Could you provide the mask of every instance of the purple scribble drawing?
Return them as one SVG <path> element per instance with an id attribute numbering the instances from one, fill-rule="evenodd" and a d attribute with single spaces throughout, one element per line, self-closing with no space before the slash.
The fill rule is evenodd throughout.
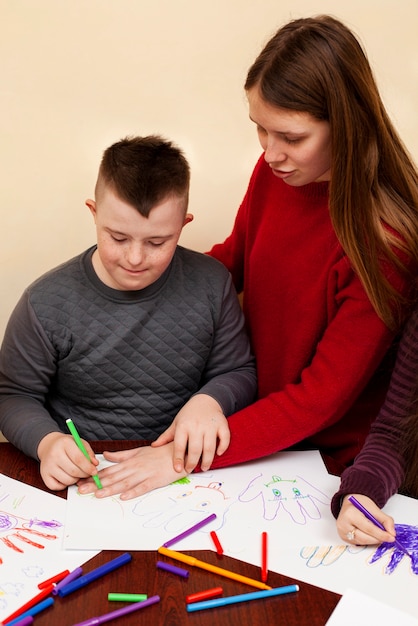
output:
<path id="1" fill-rule="evenodd" d="M 370 559 L 369 563 L 375 563 L 384 556 L 391 554 L 390 559 L 384 570 L 385 574 L 392 574 L 396 568 L 403 559 L 409 560 L 411 565 L 411 571 L 418 576 L 418 527 L 404 524 L 395 524 L 396 534 L 399 541 L 406 549 L 411 557 L 407 555 L 393 543 L 385 542 L 378 547 Z"/>
<path id="2" fill-rule="evenodd" d="M 330 502 L 330 498 L 300 476 L 292 478 L 284 478 L 274 475 L 267 482 L 263 474 L 258 474 L 241 493 L 238 498 L 240 502 L 248 502 L 260 499 L 263 509 L 263 518 L 267 520 L 274 520 L 282 508 L 296 524 L 304 525 L 310 520 L 321 520 L 321 511 L 318 504 L 328 507 Z"/>

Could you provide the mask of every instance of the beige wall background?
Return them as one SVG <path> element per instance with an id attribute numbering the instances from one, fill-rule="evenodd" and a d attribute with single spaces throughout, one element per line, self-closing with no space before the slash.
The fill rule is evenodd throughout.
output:
<path id="1" fill-rule="evenodd" d="M 345 3 L 331 0 L 89 0 L 0 0 L 0 128 L 0 200 L 1 222 L 0 271 L 0 340 L 10 314 L 24 287 L 42 273 L 94 243 L 93 223 L 83 201 L 92 196 L 99 161 L 104 148 L 127 134 L 161 133 L 183 147 L 192 167 L 191 209 L 196 220 L 185 229 L 180 243 L 202 251 L 228 236 L 253 165 L 260 152 L 254 128 L 249 120 L 243 84 L 248 67 L 262 47 L 280 25 L 292 18 L 328 12 L 344 20 L 357 34 L 365 46 L 389 112 L 414 158 L 418 157 L 418 53 L 417 44 L 418 0 L 352 0 Z"/>

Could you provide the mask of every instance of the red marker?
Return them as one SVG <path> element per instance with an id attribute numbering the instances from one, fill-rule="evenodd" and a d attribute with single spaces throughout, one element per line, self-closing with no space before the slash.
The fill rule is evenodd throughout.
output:
<path id="1" fill-rule="evenodd" d="M 26 611 L 38 603 L 49 595 L 50 595 L 54 586 L 53 587 L 53 583 L 43 590 L 29 601 L 10 615 L 5 619 L 3 619 L 3 624 L 6 624 Z"/>
<path id="2" fill-rule="evenodd" d="M 56 583 L 62 580 L 70 573 L 68 569 L 38 584 L 38 589 L 43 589 L 49 586 L 54 583 Z"/>
<path id="3" fill-rule="evenodd" d="M 262 555 L 261 574 L 261 578 L 262 582 L 266 582 L 268 574 L 267 555 L 268 543 L 267 532 L 262 532 Z"/>
<path id="4" fill-rule="evenodd" d="M 216 552 L 220 555 L 222 555 L 224 551 L 217 535 L 215 531 L 211 531 L 210 534 L 216 549 Z"/>
<path id="5" fill-rule="evenodd" d="M 197 592 L 186 596 L 186 602 L 188 604 L 216 597 L 217 596 L 222 595 L 223 591 L 222 587 L 216 587 L 201 592 Z"/>

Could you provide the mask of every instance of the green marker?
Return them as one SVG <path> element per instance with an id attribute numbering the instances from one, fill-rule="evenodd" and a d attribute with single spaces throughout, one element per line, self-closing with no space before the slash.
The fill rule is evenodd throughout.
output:
<path id="1" fill-rule="evenodd" d="M 111 601 L 134 602 L 140 602 L 145 600 L 149 597 L 145 594 L 141 594 L 121 593 L 108 593 L 108 600 Z"/>
<path id="2" fill-rule="evenodd" d="M 70 418 L 65 421 L 74 439 L 76 444 L 81 451 L 88 460 L 90 459 L 89 455 L 83 443 L 71 418 Z M 96 485 L 99 489 L 103 488 L 99 478 L 97 474 L 92 476 L 94 481 L 95 481 Z"/>

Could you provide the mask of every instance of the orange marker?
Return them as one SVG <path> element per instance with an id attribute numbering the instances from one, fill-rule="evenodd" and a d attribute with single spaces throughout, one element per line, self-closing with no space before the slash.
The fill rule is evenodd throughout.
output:
<path id="1" fill-rule="evenodd" d="M 215 531 L 211 531 L 210 534 L 216 549 L 216 552 L 220 555 L 222 555 L 224 551 L 217 535 Z"/>
<path id="2" fill-rule="evenodd" d="M 262 555 L 261 574 L 261 578 L 262 582 L 266 582 L 267 580 L 268 574 L 267 555 L 268 545 L 268 541 L 267 532 L 262 532 Z"/>

